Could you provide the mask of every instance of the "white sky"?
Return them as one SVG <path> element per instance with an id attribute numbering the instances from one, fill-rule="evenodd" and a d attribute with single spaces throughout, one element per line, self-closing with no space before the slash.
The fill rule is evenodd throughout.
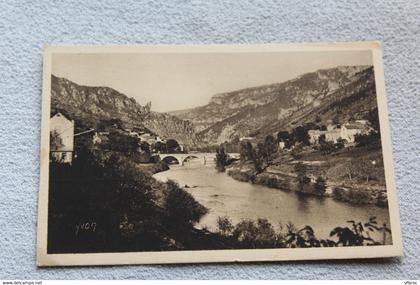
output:
<path id="1" fill-rule="evenodd" d="M 283 82 L 305 73 L 327 68 L 343 65 L 372 65 L 371 51 L 329 51 L 327 52 L 277 52 L 255 53 L 204 53 L 184 54 L 180 53 L 156 54 L 130 54 L 126 53 L 116 54 L 54 54 L 52 62 L 52 73 L 57 76 L 66 78 L 80 85 L 95 86 L 105 86 L 113 88 L 129 97 L 134 97 L 139 104 L 145 105 L 148 101 L 152 101 L 152 110 L 162 112 L 183 109 L 207 104 L 212 95 L 260 85 Z"/>

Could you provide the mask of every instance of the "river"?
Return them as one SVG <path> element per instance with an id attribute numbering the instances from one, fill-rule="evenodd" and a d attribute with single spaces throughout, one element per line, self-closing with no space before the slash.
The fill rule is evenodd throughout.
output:
<path id="1" fill-rule="evenodd" d="M 331 198 L 324 198 L 299 194 L 295 192 L 288 192 L 263 186 L 235 180 L 224 173 L 217 173 L 212 164 L 203 165 L 200 159 L 190 161 L 183 166 L 177 165 L 171 165 L 169 170 L 154 174 L 155 178 L 161 181 L 171 179 L 177 182 L 199 202 L 209 209 L 209 213 L 202 217 L 197 226 L 205 227 L 214 232 L 217 228 L 216 223 L 218 216 L 228 216 L 235 224 L 244 219 L 267 218 L 277 230 L 280 224 L 284 225 L 290 221 L 298 228 L 308 225 L 312 226 L 318 238 L 328 238 L 331 230 L 336 226 L 345 226 L 347 220 L 352 220 L 366 222 L 370 216 L 376 216 L 379 226 L 385 221 L 389 228 L 389 218 L 388 209 L 380 208 L 373 205 L 356 206 L 336 201 Z M 375 235 L 375 239 L 381 240 L 380 235 Z M 391 242 L 390 238 L 387 243 Z"/>

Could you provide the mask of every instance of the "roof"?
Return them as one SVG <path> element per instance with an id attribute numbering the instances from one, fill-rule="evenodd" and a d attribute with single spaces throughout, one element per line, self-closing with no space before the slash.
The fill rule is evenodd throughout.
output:
<path id="1" fill-rule="evenodd" d="M 314 130 L 310 130 L 309 129 L 308 134 L 314 134 L 315 135 L 320 134 L 324 134 L 328 131 Z"/>
<path id="2" fill-rule="evenodd" d="M 66 116 L 59 112 L 56 112 L 55 114 L 50 117 L 50 119 L 57 116 L 60 117 L 62 117 L 70 121 L 72 121 L 72 120 L 66 117 Z"/>

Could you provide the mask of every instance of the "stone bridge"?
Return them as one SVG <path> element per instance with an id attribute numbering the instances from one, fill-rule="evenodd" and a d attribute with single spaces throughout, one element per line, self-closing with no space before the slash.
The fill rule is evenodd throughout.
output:
<path id="1" fill-rule="evenodd" d="M 177 160 L 178 164 L 183 166 L 185 162 L 189 160 L 195 159 L 199 159 L 205 165 L 208 163 L 214 162 L 214 161 L 216 157 L 216 153 L 173 153 L 171 154 L 158 154 L 161 160 L 163 161 L 171 159 L 173 160 L 173 159 Z M 239 158 L 239 154 L 235 153 L 229 153 L 228 155 L 233 158 Z"/>

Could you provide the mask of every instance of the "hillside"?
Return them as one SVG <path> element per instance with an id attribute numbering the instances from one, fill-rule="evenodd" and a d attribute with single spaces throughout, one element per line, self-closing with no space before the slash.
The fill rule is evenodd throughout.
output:
<path id="1" fill-rule="evenodd" d="M 238 137 L 253 135 L 261 136 L 278 131 L 282 129 L 288 130 L 302 123 L 318 121 L 325 123 L 333 119 L 344 121 L 352 117 L 364 117 L 368 112 L 376 107 L 375 89 L 373 67 L 367 66 L 341 66 L 305 74 L 295 79 L 280 83 L 244 89 L 232 92 L 215 95 L 207 105 L 187 110 L 176 111 L 171 113 L 182 119 L 191 121 L 202 140 L 212 144 L 220 143 Z"/>
<path id="2" fill-rule="evenodd" d="M 111 88 L 105 87 L 94 87 L 82 86 L 64 78 L 60 78 L 52 75 L 51 82 L 51 113 L 59 111 L 76 120 L 76 126 L 87 127 L 95 127 L 102 119 L 120 119 L 128 129 L 134 126 L 148 130 L 162 137 L 173 138 L 186 145 L 196 145 L 197 139 L 192 124 L 169 114 L 150 111 L 150 105 L 143 106 L 137 103 L 134 98 L 129 98 L 125 95 Z"/>

